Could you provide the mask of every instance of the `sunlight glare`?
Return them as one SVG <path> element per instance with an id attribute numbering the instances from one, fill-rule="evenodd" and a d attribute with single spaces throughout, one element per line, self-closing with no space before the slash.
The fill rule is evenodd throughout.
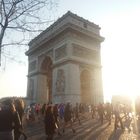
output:
<path id="1" fill-rule="evenodd" d="M 103 46 L 102 51 L 102 55 L 103 75 L 103 86 L 105 98 L 114 95 L 127 95 L 132 98 L 134 98 L 138 95 L 140 95 L 140 89 L 139 85 L 140 81 L 140 75 L 139 70 L 140 72 L 140 67 L 139 63 L 140 57 L 139 53 L 140 49 L 139 48 L 140 44 L 139 40 L 140 24 L 140 20 L 138 20 L 137 16 L 133 16 L 139 14 L 140 10 L 137 10 L 132 12 L 113 16 L 114 17 L 109 17 L 106 20 L 105 26 L 102 26 L 105 28 L 102 28 L 103 32 L 110 38 L 106 38 L 102 45 Z M 106 31 L 109 27 L 111 32 Z M 112 21 L 111 24 L 109 19 L 113 20 Z M 135 27 L 134 25 L 135 22 Z"/>

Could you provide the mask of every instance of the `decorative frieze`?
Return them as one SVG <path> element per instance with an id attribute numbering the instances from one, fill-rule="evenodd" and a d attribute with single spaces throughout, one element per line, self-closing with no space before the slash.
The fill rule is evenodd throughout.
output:
<path id="1" fill-rule="evenodd" d="M 60 47 L 55 50 L 55 60 L 58 60 L 66 56 L 67 56 L 67 50 L 66 52 L 67 47 L 66 49 L 66 44 Z"/>
<path id="2" fill-rule="evenodd" d="M 80 45 L 72 43 L 74 44 L 72 44 L 73 48 L 73 53 L 72 51 L 73 56 L 81 57 L 82 58 L 86 59 L 90 60 L 88 59 L 92 60 L 96 60 L 97 62 L 98 58 L 97 60 L 98 56 L 98 55 L 96 51 L 89 49 L 86 48 Z"/>

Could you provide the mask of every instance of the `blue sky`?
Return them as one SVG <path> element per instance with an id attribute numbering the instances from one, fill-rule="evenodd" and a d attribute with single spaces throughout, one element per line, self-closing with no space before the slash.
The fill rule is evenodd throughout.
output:
<path id="1" fill-rule="evenodd" d="M 140 62 L 139 64 L 140 56 L 139 57 L 140 48 L 139 36 L 140 30 L 140 17 L 139 19 L 140 11 L 140 0 L 59 0 L 59 4 L 57 10 L 54 10 L 51 17 L 56 20 L 64 14 L 69 10 L 74 13 L 97 24 L 101 27 L 101 35 L 105 37 L 105 40 L 102 44 L 102 55 L 103 77 L 104 93 L 107 100 L 112 94 L 122 94 L 133 95 L 140 94 L 140 90 L 139 86 L 140 80 L 140 73 L 139 75 L 140 67 Z M 23 56 L 26 63 L 24 64 L 18 64 L 14 62 L 6 64 L 6 71 L 0 70 L 0 97 L 7 96 L 14 96 L 12 95 L 25 96 L 26 94 L 27 76 L 27 57 Z M 24 56 L 24 49 L 22 54 Z"/>

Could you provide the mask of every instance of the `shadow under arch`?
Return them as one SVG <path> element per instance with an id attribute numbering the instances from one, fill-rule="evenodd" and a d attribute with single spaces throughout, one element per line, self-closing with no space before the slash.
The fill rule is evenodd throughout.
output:
<path id="1" fill-rule="evenodd" d="M 47 94 L 47 99 L 49 104 L 50 103 L 52 102 L 52 69 L 53 63 L 52 59 L 48 56 L 45 56 L 45 57 L 42 61 L 40 68 L 41 73 L 45 75 L 46 77 L 46 83 L 47 93 L 43 93 L 46 94 Z"/>
<path id="2" fill-rule="evenodd" d="M 91 87 L 91 72 L 88 70 L 83 70 L 80 75 L 81 90 L 81 102 L 84 103 L 91 103 L 92 102 Z"/>

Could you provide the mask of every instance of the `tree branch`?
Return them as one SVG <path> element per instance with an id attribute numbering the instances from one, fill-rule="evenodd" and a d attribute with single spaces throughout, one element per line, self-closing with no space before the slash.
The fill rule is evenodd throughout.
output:
<path id="1" fill-rule="evenodd" d="M 42 26 L 38 26 L 38 25 L 42 25 L 49 22 L 53 22 L 53 20 L 47 21 L 42 21 L 42 17 L 40 17 L 40 13 L 45 11 L 42 10 L 51 10 L 46 8 L 49 6 L 53 6 L 52 5 L 51 0 L 0 0 L 0 66 L 1 64 L 1 51 L 2 47 L 7 46 L 13 45 L 14 46 L 19 45 L 23 46 L 24 44 L 26 47 L 27 43 L 26 44 L 27 40 L 21 41 L 23 42 L 19 41 L 19 43 L 17 40 L 21 38 L 26 39 L 26 38 L 30 38 L 30 34 L 31 35 L 37 34 L 34 32 L 40 32 L 44 30 L 40 30 Z M 7 31 L 7 30 L 14 29 L 12 30 L 16 32 L 16 30 L 20 34 L 18 38 L 9 35 Z M 13 40 L 17 41 L 18 42 L 13 42 L 12 39 Z M 8 39 L 4 39 L 7 37 L 8 37 Z M 47 4 L 48 6 L 46 6 Z M 24 35 L 25 33 L 25 37 Z M 11 40 L 12 42 L 10 42 Z M 46 9 L 43 9 L 44 8 Z"/>
<path id="2" fill-rule="evenodd" d="M 2 48 L 6 46 L 12 46 L 16 45 L 27 46 L 28 44 L 29 43 L 24 43 L 14 42 L 16 43 L 12 43 L 2 44 L 2 45 L 1 49 Z"/>
<path id="3" fill-rule="evenodd" d="M 22 31 L 35 32 L 40 32 L 44 30 L 38 30 L 32 29 L 34 30 L 26 28 L 17 26 L 13 27 L 15 26 L 11 27 L 13 26 L 10 27 L 9 25 L 7 28 L 12 29 L 16 29 L 18 31 Z"/>
<path id="4" fill-rule="evenodd" d="M 18 14 L 20 15 L 18 15 L 14 18 L 10 20 L 9 19 L 9 23 L 14 20 L 15 20 L 21 16 L 26 12 L 38 5 L 40 3 L 34 3 L 36 4 L 32 5 L 24 10 L 20 13 Z M 26 16 L 27 16 L 27 15 L 26 14 Z"/>
<path id="5" fill-rule="evenodd" d="M 4 12 L 5 18 L 7 16 L 5 6 L 4 0 L 2 0 L 2 4 Z"/>
<path id="6" fill-rule="evenodd" d="M 2 23 L 0 21 L 0 26 L 3 28 L 4 27 Z"/>
<path id="7" fill-rule="evenodd" d="M 18 42 L 13 42 L 2 44 L 2 47 L 9 46 L 13 46 L 18 45 L 27 46 L 29 44 L 25 42 L 29 42 L 25 39 L 21 39 L 23 40 L 19 40 Z"/>

